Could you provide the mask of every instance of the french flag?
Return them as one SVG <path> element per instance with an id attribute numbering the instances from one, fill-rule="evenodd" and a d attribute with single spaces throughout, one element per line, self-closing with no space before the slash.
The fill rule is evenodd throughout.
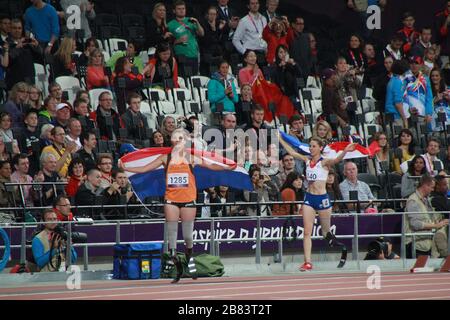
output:
<path id="1" fill-rule="evenodd" d="M 215 171 L 199 166 L 194 166 L 193 172 L 196 180 L 196 185 L 198 191 L 217 186 L 226 186 L 237 189 L 253 191 L 253 185 L 249 176 L 245 169 L 239 166 L 233 161 L 210 152 L 203 151 L 192 149 L 186 149 L 186 151 L 211 164 L 216 164 L 220 166 L 234 168 L 233 170 Z M 134 191 L 138 197 L 142 200 L 150 196 L 164 196 L 166 187 L 166 176 L 164 167 L 160 166 L 159 168 L 145 173 L 135 173 L 127 172 Z M 159 156 L 170 154 L 173 148 L 146 148 L 126 154 L 120 160 L 124 165 L 126 172 L 126 168 L 134 168 L 144 166 L 158 158 Z"/>
<path id="2" fill-rule="evenodd" d="M 372 158 L 377 153 L 381 150 L 377 142 L 373 141 L 368 148 L 356 143 L 356 148 L 354 152 L 349 152 L 345 155 L 344 159 L 351 159 L 368 157 Z M 280 134 L 284 141 L 285 141 L 300 153 L 308 156 L 310 155 L 309 144 L 303 143 L 299 141 L 296 137 L 292 136 L 280 131 Z M 333 159 L 337 157 L 339 152 L 344 150 L 346 146 L 350 144 L 350 142 L 335 142 L 328 145 L 324 148 L 323 155 L 324 158 Z"/>

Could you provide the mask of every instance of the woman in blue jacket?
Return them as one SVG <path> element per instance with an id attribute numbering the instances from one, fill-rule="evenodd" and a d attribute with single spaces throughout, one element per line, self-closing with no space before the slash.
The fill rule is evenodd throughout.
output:
<path id="1" fill-rule="evenodd" d="M 208 97 L 211 104 L 211 111 L 215 113 L 217 109 L 216 105 L 222 103 L 223 105 L 223 112 L 235 112 L 235 104 L 238 103 L 238 96 L 234 82 L 234 79 L 232 75 L 228 73 L 229 71 L 229 65 L 227 61 L 222 61 L 219 65 L 219 71 L 214 73 L 208 83 Z"/>

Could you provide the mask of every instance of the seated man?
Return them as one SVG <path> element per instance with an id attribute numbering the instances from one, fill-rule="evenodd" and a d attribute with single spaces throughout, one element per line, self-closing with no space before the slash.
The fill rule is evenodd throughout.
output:
<path id="1" fill-rule="evenodd" d="M 435 215 L 429 196 L 433 190 L 435 185 L 435 180 L 431 177 L 425 174 L 420 180 L 417 190 L 408 198 L 405 209 L 405 212 L 412 212 L 405 217 L 405 233 L 422 232 L 432 232 L 433 228 L 438 230 L 447 226 L 449 221 L 448 219 L 442 219 L 441 215 Z M 436 250 L 435 240 L 433 236 L 419 235 L 414 236 L 415 242 L 415 250 L 416 256 L 423 255 L 431 256 L 432 249 Z M 407 258 L 413 258 L 413 236 L 406 236 L 406 248 Z"/>
<path id="2" fill-rule="evenodd" d="M 448 198 L 448 183 L 446 177 L 441 175 L 435 177 L 436 182 L 434 192 L 431 193 L 431 203 L 435 211 L 440 212 L 450 212 L 450 202 Z M 447 251 L 448 245 L 448 235 L 447 228 L 440 228 L 436 233 L 434 238 L 437 250 L 436 254 L 431 253 L 434 257 L 438 255 L 442 257 L 446 257 L 448 250 Z M 449 218 L 449 213 L 443 214 L 441 218 Z"/>
<path id="3" fill-rule="evenodd" d="M 73 221 L 73 215 L 71 211 L 71 205 L 70 201 L 68 197 L 64 195 L 61 195 L 57 196 L 53 203 L 53 209 L 54 211 L 57 215 L 58 221 Z"/>
<path id="4" fill-rule="evenodd" d="M 129 107 L 125 113 L 121 117 L 122 121 L 124 125 L 127 130 L 127 139 L 136 140 L 145 140 L 145 129 L 149 128 L 147 119 L 140 111 L 140 104 L 142 99 L 140 95 L 136 93 L 133 93 L 128 96 L 128 103 Z"/>
<path id="5" fill-rule="evenodd" d="M 51 209 L 45 209 L 43 213 L 43 221 L 47 222 L 44 226 L 44 230 L 37 234 L 32 241 L 32 251 L 34 259 L 41 272 L 45 272 L 66 271 L 65 264 L 66 260 L 66 256 L 65 252 L 66 248 L 66 241 L 62 239 L 60 233 L 54 231 L 58 224 L 54 223 L 58 220 L 56 213 Z M 77 259 L 77 254 L 73 247 L 71 249 L 71 262 L 75 263 Z"/>
<path id="6" fill-rule="evenodd" d="M 87 179 L 79 188 L 75 196 L 75 206 L 83 206 L 102 205 L 103 202 L 102 196 L 105 190 L 100 187 L 101 174 L 99 170 L 95 169 L 92 169 L 87 172 Z M 77 208 L 75 214 L 76 217 L 87 217 L 91 218 L 95 220 L 106 220 L 103 215 L 103 211 L 99 209 L 91 208 Z"/>
<path id="7" fill-rule="evenodd" d="M 358 180 L 358 169 L 355 163 L 350 161 L 345 163 L 344 168 L 344 174 L 346 178 L 343 182 L 339 185 L 342 196 L 344 200 L 350 200 L 350 191 L 358 191 L 358 200 L 362 202 L 367 202 L 376 198 L 373 195 L 369 186 L 364 182 Z M 348 210 L 355 210 L 356 204 L 347 204 Z"/>

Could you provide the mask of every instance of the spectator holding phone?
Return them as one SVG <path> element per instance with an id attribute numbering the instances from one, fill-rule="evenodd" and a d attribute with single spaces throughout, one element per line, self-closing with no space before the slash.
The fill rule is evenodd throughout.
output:
<path id="1" fill-rule="evenodd" d="M 276 54 L 277 48 L 281 45 L 288 47 L 287 38 L 287 29 L 289 28 L 289 24 L 287 20 L 282 20 L 278 17 L 274 17 L 265 27 L 263 31 L 262 37 L 267 43 L 266 61 L 270 65 L 274 64 L 277 56 Z"/>
<path id="2" fill-rule="evenodd" d="M 270 201 L 269 194 L 271 178 L 267 175 L 262 173 L 260 167 L 256 165 L 252 165 L 250 168 L 249 175 L 251 179 L 252 183 L 254 187 L 254 192 L 256 192 L 258 201 L 259 201 L 261 207 L 260 212 L 260 216 L 271 216 L 271 209 L 269 205 L 265 205 L 262 203 Z M 256 216 L 257 212 L 255 204 L 247 208 L 247 212 L 249 216 Z M 249 202 L 251 200 L 249 191 L 244 191 L 244 199 Z"/>
<path id="3" fill-rule="evenodd" d="M 88 90 L 96 88 L 109 88 L 110 86 L 109 80 L 108 76 L 104 73 L 104 56 L 101 50 L 95 49 L 90 52 L 89 61 L 87 69 L 86 80 Z"/>
<path id="4" fill-rule="evenodd" d="M 278 85 L 284 95 L 288 97 L 295 106 L 298 94 L 297 83 L 297 78 L 301 77 L 301 72 L 300 68 L 296 62 L 291 58 L 290 58 L 287 46 L 280 44 L 275 51 L 275 62 L 274 60 L 275 69 L 272 75 L 272 79 L 274 83 Z"/>
<path id="5" fill-rule="evenodd" d="M 239 101 L 238 96 L 235 85 L 233 76 L 229 74 L 229 64 L 225 61 L 221 61 L 219 64 L 219 71 L 212 74 L 210 81 L 208 83 L 208 97 L 211 104 L 211 111 L 216 112 L 218 103 L 223 104 L 223 112 L 236 112 L 235 105 Z"/>
<path id="6" fill-rule="evenodd" d="M 153 87 L 159 87 L 163 89 L 167 86 L 165 82 L 169 79 L 172 79 L 174 88 L 179 88 L 178 79 L 178 65 L 176 60 L 173 56 L 172 50 L 168 42 L 160 42 L 156 48 L 155 57 L 149 60 L 147 66 L 144 68 L 143 73 L 145 77 L 150 79 Z"/>

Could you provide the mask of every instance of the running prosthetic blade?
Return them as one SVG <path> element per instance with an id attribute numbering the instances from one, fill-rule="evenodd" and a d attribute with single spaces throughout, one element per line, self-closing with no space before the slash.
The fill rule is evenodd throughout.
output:
<path id="1" fill-rule="evenodd" d="M 174 264 L 177 271 L 176 277 L 173 279 L 171 283 L 173 284 L 178 283 L 182 276 L 183 272 L 183 267 L 180 260 L 176 257 L 172 257 L 173 261 Z"/>

